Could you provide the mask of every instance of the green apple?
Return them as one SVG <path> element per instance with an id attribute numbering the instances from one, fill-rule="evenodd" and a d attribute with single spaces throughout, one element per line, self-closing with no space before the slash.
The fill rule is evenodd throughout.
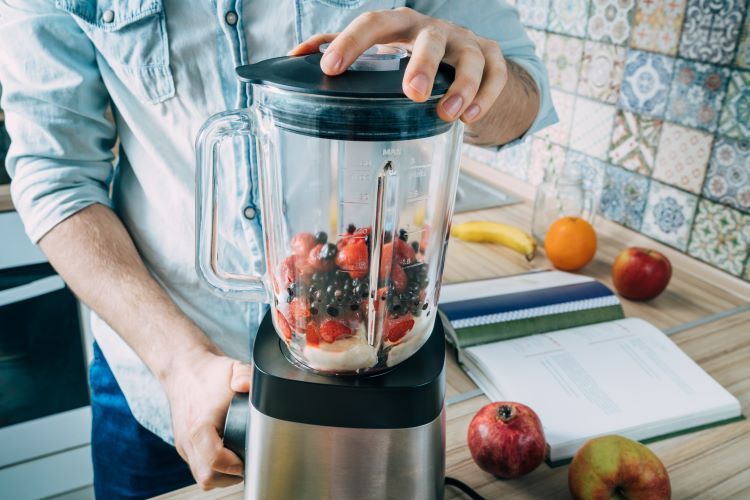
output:
<path id="1" fill-rule="evenodd" d="M 575 500 L 617 499 L 640 500 L 668 500 L 671 496 L 671 486 L 666 468 L 657 456 L 647 447 L 637 442 L 621 436 L 612 435 L 591 439 L 578 450 L 569 468 L 568 481 L 570 492 Z"/>

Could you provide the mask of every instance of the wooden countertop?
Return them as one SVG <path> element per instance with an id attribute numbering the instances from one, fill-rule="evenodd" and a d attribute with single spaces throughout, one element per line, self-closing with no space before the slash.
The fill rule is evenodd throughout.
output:
<path id="1" fill-rule="evenodd" d="M 673 266 L 673 278 L 667 290 L 656 299 L 644 304 L 623 300 L 626 315 L 644 318 L 662 329 L 682 329 L 671 338 L 719 382 L 740 400 L 745 414 L 750 412 L 750 312 L 745 307 L 750 301 L 750 284 L 740 280 L 616 224 L 598 217 L 595 226 L 599 239 L 598 255 L 582 272 L 597 278 L 611 287 L 610 266 L 616 254 L 625 246 L 639 245 L 654 248 L 668 256 Z M 649 445 L 664 462 L 670 473 L 674 498 L 750 498 L 750 419 L 735 423 L 657 442 Z M 482 471 L 473 463 L 466 445 L 466 432 L 471 418 L 488 400 L 482 394 L 447 406 L 447 474 L 467 483 L 488 499 L 569 498 L 567 486 L 567 467 L 550 468 L 544 464 L 527 476 L 515 480 L 501 481 Z M 444 275 L 445 282 L 463 281 L 506 275 L 550 266 L 541 252 L 531 264 L 518 254 L 499 246 L 467 243 L 453 239 L 450 244 Z M 531 203 L 527 200 L 519 204 L 455 216 L 455 222 L 485 218 L 530 228 Z M 464 169 L 483 176 L 507 190 L 529 197 L 532 192 L 523 184 L 475 162 L 464 160 Z M 225 489 L 202 492 L 195 485 L 167 494 L 163 498 L 179 499 L 198 498 L 242 498 L 242 484 Z M 447 396 L 451 398 L 475 389 L 475 385 L 450 358 L 447 368 Z M 452 490 L 446 492 L 446 499 L 466 498 Z"/>

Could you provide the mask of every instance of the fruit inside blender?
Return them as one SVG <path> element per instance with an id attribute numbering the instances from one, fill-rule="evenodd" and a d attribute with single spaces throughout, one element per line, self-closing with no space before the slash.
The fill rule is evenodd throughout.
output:
<path id="1" fill-rule="evenodd" d="M 424 258 L 427 232 L 421 228 L 414 236 L 421 241 L 410 240 L 407 229 L 384 233 L 377 283 L 379 288 L 371 294 L 370 283 L 371 228 L 349 224 L 345 232 L 332 241 L 326 232 L 302 232 L 293 236 L 290 243 L 290 253 L 282 260 L 274 277 L 276 284 L 273 317 L 276 328 L 298 360 L 314 370 L 332 373 L 356 372 L 392 366 L 411 356 L 425 341 L 434 319 L 430 298 L 429 268 Z M 377 342 L 368 341 L 368 311 L 374 311 L 377 317 Z"/>

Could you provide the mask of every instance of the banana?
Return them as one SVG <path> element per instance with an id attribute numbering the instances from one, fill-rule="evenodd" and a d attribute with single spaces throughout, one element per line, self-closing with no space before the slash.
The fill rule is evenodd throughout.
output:
<path id="1" fill-rule="evenodd" d="M 481 242 L 498 243 L 518 252 L 525 256 L 529 262 L 534 258 L 536 250 L 536 242 L 533 237 L 524 231 L 514 226 L 507 224 L 488 221 L 470 221 L 468 222 L 452 226 L 451 235 L 462 240 L 472 242 Z"/>

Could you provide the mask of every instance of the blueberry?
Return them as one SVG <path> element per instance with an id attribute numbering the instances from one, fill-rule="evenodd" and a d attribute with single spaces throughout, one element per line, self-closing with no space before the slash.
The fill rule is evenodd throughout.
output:
<path id="1" fill-rule="evenodd" d="M 404 229 L 400 229 L 399 232 L 399 239 L 406 242 L 407 240 L 408 242 L 408 234 L 406 230 Z"/>
<path id="2" fill-rule="evenodd" d="M 357 311 L 360 307 L 360 303 L 356 302 L 352 302 L 350 305 L 350 309 L 353 311 Z"/>
<path id="3" fill-rule="evenodd" d="M 287 290 L 289 296 L 294 296 L 296 291 L 296 283 L 291 283 Z"/>
<path id="4" fill-rule="evenodd" d="M 319 290 L 315 292 L 315 301 L 318 302 L 322 302 L 322 301 L 324 297 L 324 292 L 321 290 Z"/>
<path id="5" fill-rule="evenodd" d="M 329 316 L 333 316 L 334 317 L 338 316 L 339 312 L 338 308 L 335 305 L 331 304 L 326 307 L 326 311 Z"/>
<path id="6" fill-rule="evenodd" d="M 320 251 L 319 256 L 321 260 L 333 260 L 336 255 L 337 249 L 335 245 L 331 243 L 323 245 Z M 326 233 L 321 233 L 324 234 Z"/>
<path id="7" fill-rule="evenodd" d="M 353 234 L 356 230 L 356 226 L 353 224 L 349 224 L 347 227 L 347 234 Z"/>
<path id="8" fill-rule="evenodd" d="M 415 253 L 418 253 L 420 248 L 419 243 L 415 241 L 414 240 L 411 244 L 411 246 Z"/>
<path id="9" fill-rule="evenodd" d="M 309 308 L 309 310 L 310 314 L 314 316 L 318 314 L 318 310 L 315 306 Z"/>
<path id="10" fill-rule="evenodd" d="M 316 243 L 323 244 L 327 242 L 328 237 L 327 233 L 323 231 L 320 231 L 315 234 L 315 239 Z"/>
<path id="11" fill-rule="evenodd" d="M 334 296 L 335 300 L 340 303 L 343 301 L 344 297 L 344 293 L 342 290 L 338 289 L 336 291 L 335 289 Z"/>
<path id="12" fill-rule="evenodd" d="M 428 304 L 429 303 L 425 302 L 422 307 L 422 310 L 426 310 L 428 308 Z"/>
<path id="13" fill-rule="evenodd" d="M 291 303 L 294 298 L 292 295 L 288 295 L 286 298 L 286 302 L 289 303 Z"/>
<path id="14" fill-rule="evenodd" d="M 383 237 L 383 242 L 386 244 L 391 242 L 392 240 L 392 234 L 389 232 L 384 232 Z"/>

